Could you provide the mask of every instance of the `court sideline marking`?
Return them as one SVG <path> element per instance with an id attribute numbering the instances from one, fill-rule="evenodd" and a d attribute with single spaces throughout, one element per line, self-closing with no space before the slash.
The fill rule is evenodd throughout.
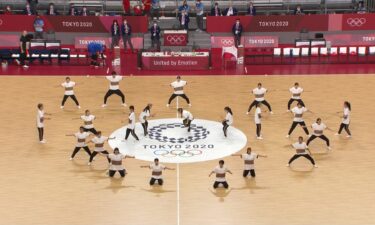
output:
<path id="1" fill-rule="evenodd" d="M 178 162 L 176 166 L 177 186 L 176 185 L 177 192 L 177 225 L 180 225 L 180 192 L 179 194 L 180 190 L 180 186 L 179 169 L 179 163 Z M 177 96 L 176 103 L 176 109 L 178 109 L 179 107 L 179 96 Z M 178 111 L 176 110 L 177 112 L 177 113 L 176 117 L 179 118 Z"/>

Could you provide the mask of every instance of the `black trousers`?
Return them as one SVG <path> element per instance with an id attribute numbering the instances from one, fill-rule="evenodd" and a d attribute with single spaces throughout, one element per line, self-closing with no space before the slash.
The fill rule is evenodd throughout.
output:
<path id="1" fill-rule="evenodd" d="M 227 121 L 223 121 L 222 124 L 223 124 L 223 128 L 224 136 L 227 137 L 227 130 L 229 126 L 227 123 Z"/>
<path id="2" fill-rule="evenodd" d="M 20 53 L 20 65 L 23 65 L 21 66 L 25 65 L 26 55 L 25 51 L 24 53 Z"/>
<path id="3" fill-rule="evenodd" d="M 37 128 L 38 130 L 39 141 L 42 141 L 43 140 L 44 132 L 44 128 L 43 127 L 39 127 Z"/>
<path id="4" fill-rule="evenodd" d="M 89 128 L 91 129 L 84 128 L 85 133 L 86 132 L 90 132 L 95 135 L 97 134 L 97 132 L 95 128 Z"/>
<path id="5" fill-rule="evenodd" d="M 156 181 L 157 181 L 159 185 L 163 185 L 163 179 L 159 179 L 151 178 L 149 183 L 150 185 L 154 185 Z"/>
<path id="6" fill-rule="evenodd" d="M 260 137 L 261 135 L 261 124 L 256 124 L 256 133 L 257 137 Z"/>
<path id="7" fill-rule="evenodd" d="M 270 104 L 265 100 L 261 101 L 258 101 L 254 100 L 250 105 L 248 109 L 248 112 L 250 112 L 252 108 L 253 107 L 257 104 L 263 104 L 270 110 L 268 111 L 272 111 Z"/>
<path id="8" fill-rule="evenodd" d="M 79 106 L 79 103 L 75 95 L 64 95 L 63 98 L 61 105 L 61 106 L 65 106 L 64 105 L 66 101 L 69 97 L 74 101 L 77 106 Z"/>
<path id="9" fill-rule="evenodd" d="M 135 129 L 133 129 L 127 128 L 125 138 L 126 141 L 131 133 L 133 137 L 137 140 L 139 140 L 139 139 L 136 134 L 135 131 Z"/>
<path id="10" fill-rule="evenodd" d="M 188 97 L 184 94 L 172 94 L 169 99 L 168 102 L 169 105 L 175 97 L 176 98 L 177 96 L 181 97 L 186 100 L 187 103 L 190 104 L 190 101 Z"/>
<path id="11" fill-rule="evenodd" d="M 306 134 L 309 135 L 309 132 L 304 121 L 300 122 L 297 122 L 293 121 L 293 122 L 288 133 L 288 135 L 290 135 L 296 127 L 298 125 L 302 126 L 303 129 Z"/>
<path id="12" fill-rule="evenodd" d="M 122 93 L 120 89 L 116 89 L 118 90 L 108 90 L 104 97 L 104 104 L 108 103 L 107 102 L 108 97 L 109 97 L 114 94 L 115 94 L 121 97 L 123 105 L 125 102 L 125 97 L 123 93 Z"/>
<path id="13" fill-rule="evenodd" d="M 127 47 L 127 45 L 128 43 L 133 53 L 134 49 L 131 41 L 131 35 L 124 34 L 123 37 L 124 50 L 126 51 Z"/>
<path id="14" fill-rule="evenodd" d="M 241 46 L 241 35 L 234 35 L 234 40 L 235 44 L 234 42 L 236 49 L 240 44 Z"/>
<path id="15" fill-rule="evenodd" d="M 183 122 L 184 126 L 187 127 L 188 127 L 188 132 L 190 132 L 191 128 L 191 124 L 192 120 L 186 119 L 184 119 Z"/>
<path id="16" fill-rule="evenodd" d="M 309 145 L 310 142 L 316 138 L 319 138 L 325 141 L 328 147 L 330 146 L 330 142 L 328 138 L 324 135 L 317 136 L 313 134 L 309 139 L 308 139 L 306 144 Z"/>
<path id="17" fill-rule="evenodd" d="M 345 129 L 345 130 L 349 136 L 350 134 L 351 136 L 351 133 L 349 129 L 349 124 L 347 124 L 341 123 L 339 129 L 338 133 L 341 134 L 342 130 Z"/>
<path id="18" fill-rule="evenodd" d="M 109 176 L 112 177 L 114 176 L 116 172 L 120 172 L 119 173 L 121 177 L 125 177 L 125 169 L 123 170 L 109 170 Z"/>
<path id="19" fill-rule="evenodd" d="M 296 99 L 290 98 L 288 102 L 287 108 L 289 109 L 287 110 L 290 110 L 291 104 L 295 101 L 296 101 L 302 105 L 304 108 L 305 106 L 305 105 L 303 101 L 301 100 L 303 99 Z"/>
<path id="20" fill-rule="evenodd" d="M 76 154 L 80 151 L 81 148 L 83 148 L 90 157 L 91 157 L 91 153 L 89 148 L 87 147 L 89 146 L 85 146 L 85 147 L 75 147 L 73 152 L 71 156 L 71 158 L 74 158 Z"/>
<path id="21" fill-rule="evenodd" d="M 118 35 L 113 35 L 112 37 L 111 48 L 112 50 L 115 46 L 119 46 L 119 44 L 120 36 Z"/>
<path id="22" fill-rule="evenodd" d="M 148 133 L 148 122 L 146 119 L 144 123 L 142 123 L 142 126 L 144 131 L 144 135 L 145 137 Z"/>
<path id="23" fill-rule="evenodd" d="M 243 177 L 247 177 L 250 172 L 251 177 L 255 177 L 256 176 L 255 171 L 256 170 L 253 169 L 249 170 L 244 170 L 243 173 Z"/>
<path id="24" fill-rule="evenodd" d="M 218 188 L 219 184 L 222 184 L 225 189 L 227 189 L 229 186 L 227 182 L 226 181 L 222 182 L 215 181 L 213 185 L 214 190 L 215 189 Z"/>
<path id="25" fill-rule="evenodd" d="M 152 38 L 151 41 L 152 41 L 151 46 L 153 49 L 156 43 L 157 49 L 158 52 L 160 49 L 160 44 L 161 46 L 160 39 L 154 38 Z"/>
<path id="26" fill-rule="evenodd" d="M 105 150 L 101 152 L 93 151 L 91 154 L 89 161 L 91 163 L 96 155 L 100 153 L 103 153 L 108 155 L 109 153 Z M 108 163 L 112 162 L 111 161 L 107 156 Z"/>
<path id="27" fill-rule="evenodd" d="M 295 160 L 300 157 L 304 157 L 310 161 L 314 166 L 315 164 L 315 162 L 313 158 L 308 154 L 299 154 L 301 155 L 295 154 L 289 161 L 288 163 L 290 164 Z"/>

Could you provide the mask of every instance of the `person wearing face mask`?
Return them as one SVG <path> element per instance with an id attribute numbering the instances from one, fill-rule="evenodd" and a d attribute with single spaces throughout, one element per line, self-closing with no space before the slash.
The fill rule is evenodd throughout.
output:
<path id="1" fill-rule="evenodd" d="M 88 16 L 89 15 L 89 11 L 88 11 L 86 6 L 83 6 L 83 7 L 79 14 L 81 16 Z"/>
<path id="2" fill-rule="evenodd" d="M 13 13 L 10 6 L 8 5 L 7 5 L 4 11 L 4 15 L 12 15 Z"/>
<path id="3" fill-rule="evenodd" d="M 49 7 L 46 12 L 46 15 L 58 15 L 58 12 L 57 12 L 53 3 L 51 3 L 50 2 Z"/>
<path id="4" fill-rule="evenodd" d="M 68 15 L 73 16 L 79 15 L 78 14 L 78 13 L 74 6 L 74 4 L 70 4 L 69 12 Z"/>
<path id="5" fill-rule="evenodd" d="M 113 49 L 115 47 L 119 46 L 120 32 L 120 28 L 117 20 L 113 20 L 113 22 L 111 26 L 112 41 L 111 45 L 111 49 Z"/>
<path id="6" fill-rule="evenodd" d="M 294 11 L 294 15 L 304 15 L 305 14 L 303 10 L 300 5 L 297 5 L 296 9 Z"/>
<path id="7" fill-rule="evenodd" d="M 161 30 L 159 26 L 157 24 L 155 20 L 153 24 L 149 29 L 151 33 L 151 39 L 152 43 L 151 48 L 154 48 L 155 44 L 157 45 L 157 49 L 159 52 L 160 48 L 160 34 Z"/>
<path id="8" fill-rule="evenodd" d="M 217 3 L 216 1 L 214 7 L 211 8 L 211 11 L 210 15 L 213 16 L 222 16 L 221 9 L 219 7 L 218 1 Z"/>
<path id="9" fill-rule="evenodd" d="M 28 16 L 33 15 L 36 13 L 32 10 L 32 9 L 29 3 L 27 3 L 25 7 L 23 15 L 24 14 L 25 15 L 30 15 Z"/>
<path id="10" fill-rule="evenodd" d="M 121 27 L 122 36 L 123 40 L 124 48 L 125 52 L 127 48 L 128 43 L 130 47 L 132 52 L 134 52 L 134 49 L 131 40 L 131 32 L 132 32 L 130 24 L 129 25 L 126 19 L 125 18 Z"/>
<path id="11" fill-rule="evenodd" d="M 249 6 L 247 10 L 247 15 L 254 16 L 256 15 L 256 9 L 252 2 L 251 3 L 250 1 Z"/>
<path id="12" fill-rule="evenodd" d="M 184 9 L 179 16 L 180 26 L 181 29 L 188 30 L 189 28 L 189 22 L 190 20 L 188 15 L 186 11 Z"/>
<path id="13" fill-rule="evenodd" d="M 243 28 L 241 24 L 239 19 L 236 19 L 236 23 L 234 24 L 232 28 L 232 32 L 234 36 L 235 47 L 238 47 L 241 43 L 241 37 Z"/>
<path id="14" fill-rule="evenodd" d="M 223 15 L 226 16 L 237 16 L 238 12 L 238 11 L 234 6 L 233 8 L 232 3 L 230 3 L 228 8 L 224 10 L 224 11 Z"/>
<path id="15" fill-rule="evenodd" d="M 182 5 L 178 8 L 178 11 L 181 13 L 183 10 L 188 14 L 190 10 L 190 6 L 188 4 L 186 0 L 184 0 Z"/>
<path id="16" fill-rule="evenodd" d="M 44 26 L 44 22 L 42 18 L 38 15 L 37 15 L 35 20 L 34 21 L 33 25 L 35 30 L 35 37 L 33 38 L 38 39 L 43 39 Z"/>

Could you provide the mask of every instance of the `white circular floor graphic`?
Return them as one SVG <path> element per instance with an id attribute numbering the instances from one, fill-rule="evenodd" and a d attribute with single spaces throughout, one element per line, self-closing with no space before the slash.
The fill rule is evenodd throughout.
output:
<path id="1" fill-rule="evenodd" d="M 161 162 L 170 163 L 188 163 L 204 161 L 216 159 L 224 157 L 239 151 L 246 145 L 247 141 L 246 135 L 240 130 L 230 126 L 227 132 L 227 138 L 224 137 L 222 129 L 223 125 L 219 122 L 197 119 L 193 120 L 191 124 L 191 130 L 189 133 L 186 127 L 183 126 L 182 119 L 167 119 L 149 120 L 149 135 L 145 137 L 143 134 L 143 129 L 140 123 L 137 123 L 135 131 L 141 141 L 136 141 L 130 134 L 127 141 L 124 140 L 126 130 L 125 126 L 113 132 L 110 137 L 117 137 L 109 141 L 109 145 L 113 148 L 118 147 L 121 153 L 129 155 L 134 155 L 136 159 L 151 161 L 158 157 Z"/>

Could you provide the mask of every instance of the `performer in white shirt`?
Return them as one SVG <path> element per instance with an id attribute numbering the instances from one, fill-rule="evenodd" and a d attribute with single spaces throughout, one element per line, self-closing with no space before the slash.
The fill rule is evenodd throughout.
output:
<path id="1" fill-rule="evenodd" d="M 128 118 L 128 123 L 126 131 L 125 140 L 125 142 L 128 138 L 130 134 L 138 141 L 139 141 L 139 139 L 135 132 L 135 126 L 136 122 L 135 120 L 136 118 L 134 110 L 134 106 L 132 105 L 128 107 L 130 112 Z"/>
<path id="2" fill-rule="evenodd" d="M 252 91 L 255 97 L 255 99 L 250 105 L 247 112 L 248 115 L 252 108 L 253 107 L 257 104 L 262 104 L 266 105 L 272 115 L 273 113 L 270 104 L 265 100 L 264 96 L 267 91 L 267 89 L 263 87 L 261 83 L 258 83 L 257 88 L 254 88 Z"/>
<path id="3" fill-rule="evenodd" d="M 191 123 L 194 119 L 193 115 L 188 111 L 183 109 L 184 108 L 178 108 L 178 110 L 177 110 L 183 120 L 183 123 L 185 127 L 188 127 L 188 132 L 190 132 L 191 128 Z"/>
<path id="4" fill-rule="evenodd" d="M 126 107 L 125 101 L 125 97 L 121 90 L 120 91 L 119 83 L 123 78 L 122 76 L 118 75 L 117 75 L 115 71 L 113 71 L 111 76 L 106 76 L 106 79 L 110 81 L 110 84 L 109 89 L 105 95 L 104 98 L 104 103 L 102 106 L 102 107 L 106 107 L 107 105 L 107 100 L 111 95 L 115 94 L 121 97 L 122 102 L 122 106 Z"/>
<path id="5" fill-rule="evenodd" d="M 90 132 L 95 135 L 98 133 L 94 127 L 93 122 L 96 118 L 95 116 L 91 114 L 89 110 L 85 110 L 85 114 L 81 116 L 80 117 L 80 118 L 83 122 L 84 131 L 86 132 Z"/>
<path id="6" fill-rule="evenodd" d="M 89 148 L 88 147 L 86 143 L 86 138 L 90 136 L 90 133 L 84 131 L 84 127 L 82 126 L 80 127 L 80 131 L 74 134 L 68 134 L 65 136 L 72 136 L 76 138 L 77 140 L 77 142 L 70 159 L 71 161 L 80 150 L 82 148 L 84 149 L 89 156 L 90 157 L 91 157 L 91 153 Z"/>
<path id="7" fill-rule="evenodd" d="M 338 133 L 334 134 L 337 135 L 341 134 L 341 133 L 344 128 L 347 133 L 347 137 L 349 138 L 351 137 L 351 133 L 349 129 L 350 120 L 351 108 L 351 104 L 347 101 L 345 101 L 344 104 L 344 108 L 343 112 L 342 121 L 340 125 Z"/>
<path id="8" fill-rule="evenodd" d="M 261 111 L 260 104 L 256 104 L 256 109 L 254 115 L 254 120 L 256 127 L 256 133 L 257 139 L 262 140 L 260 139 L 264 139 L 263 138 L 261 134 L 261 120 L 262 116 L 261 115 Z"/>
<path id="9" fill-rule="evenodd" d="M 209 178 L 212 174 L 216 174 L 216 178 L 214 183 L 213 186 L 214 189 L 218 188 L 219 184 L 220 185 L 221 183 L 226 190 L 229 186 L 227 182 L 225 176 L 226 178 L 226 173 L 228 173 L 232 174 L 232 172 L 224 166 L 224 160 L 220 160 L 219 163 L 219 165 L 215 167 L 213 171 L 209 174 Z"/>
<path id="10" fill-rule="evenodd" d="M 36 122 L 38 133 L 39 138 L 39 142 L 43 144 L 47 142 L 46 141 L 44 138 L 44 122 L 45 120 L 49 120 L 50 118 L 44 116 L 47 115 L 52 115 L 44 112 L 44 105 L 41 103 L 40 102 L 37 106 L 37 113 Z"/>
<path id="11" fill-rule="evenodd" d="M 148 168 L 152 170 L 152 174 L 151 178 L 149 182 L 150 185 L 154 185 L 157 182 L 160 186 L 163 185 L 164 181 L 163 182 L 162 171 L 165 170 L 175 170 L 172 168 L 170 168 L 163 165 L 159 163 L 159 159 L 157 158 L 155 158 L 153 163 L 149 165 L 143 166 L 139 166 L 142 168 Z"/>
<path id="12" fill-rule="evenodd" d="M 300 87 L 298 82 L 296 82 L 293 87 L 292 87 L 288 90 L 290 91 L 292 95 L 288 102 L 287 108 L 289 109 L 286 111 L 290 111 L 291 104 L 295 101 L 296 101 L 302 105 L 304 108 L 305 106 L 305 105 L 301 98 L 301 95 L 303 91 L 303 88 Z"/>
<path id="13" fill-rule="evenodd" d="M 294 115 L 293 123 L 292 124 L 289 131 L 287 136 L 285 137 L 288 138 L 289 138 L 291 134 L 298 124 L 299 125 L 303 128 L 303 129 L 307 136 L 308 134 L 309 136 L 309 132 L 304 121 L 303 117 L 303 113 L 309 111 L 309 110 L 301 105 L 301 103 L 298 103 L 296 107 L 294 107 L 291 111 Z"/>
<path id="14" fill-rule="evenodd" d="M 88 142 L 86 143 L 94 143 L 94 150 L 91 154 L 88 165 L 92 165 L 91 164 L 94 158 L 97 154 L 103 154 L 107 155 L 109 154 L 107 150 L 104 149 L 104 145 L 108 140 L 112 140 L 116 138 L 114 137 L 110 138 L 103 136 L 102 135 L 101 131 L 97 131 L 94 138 L 92 139 Z M 108 163 L 110 163 L 109 157 L 108 159 Z"/>
<path id="15" fill-rule="evenodd" d="M 174 93 L 170 96 L 167 106 L 168 108 L 173 99 L 177 97 L 178 96 L 183 97 L 181 98 L 185 99 L 189 106 L 191 106 L 189 98 L 185 95 L 183 88 L 187 85 L 187 82 L 183 80 L 182 81 L 180 76 L 177 76 L 177 80 L 171 83 L 170 86 L 174 89 Z"/>
<path id="16" fill-rule="evenodd" d="M 115 148 L 113 154 L 108 154 L 108 161 L 110 161 L 109 176 L 109 177 L 113 177 L 117 171 L 118 173 L 119 171 L 120 176 L 124 178 L 127 173 L 126 170 L 122 164 L 123 159 L 130 158 L 136 158 L 133 156 L 124 155 L 120 153 L 118 148 Z"/>
<path id="17" fill-rule="evenodd" d="M 151 115 L 151 111 L 152 105 L 150 102 L 143 110 L 141 113 L 139 117 L 139 121 L 141 122 L 144 132 L 144 136 L 147 136 L 148 134 L 148 123 L 147 118 L 155 115 Z"/>
<path id="18" fill-rule="evenodd" d="M 313 133 L 309 138 L 307 141 L 307 146 L 313 140 L 318 137 L 319 138 L 325 141 L 327 145 L 327 149 L 330 150 L 331 150 L 330 143 L 329 139 L 323 134 L 323 131 L 326 129 L 331 129 L 327 127 L 323 122 L 322 124 L 321 118 L 317 118 L 316 123 L 312 124 Z"/>
<path id="19" fill-rule="evenodd" d="M 248 151 L 244 154 L 232 154 L 232 156 L 237 156 L 241 157 L 244 161 L 244 164 L 243 177 L 247 177 L 250 173 L 251 177 L 255 177 L 256 176 L 254 163 L 255 161 L 255 159 L 257 159 L 260 157 L 266 157 L 268 156 L 264 155 L 257 154 L 253 152 L 252 151 L 251 147 L 248 147 L 247 150 Z"/>
<path id="20" fill-rule="evenodd" d="M 71 81 L 70 77 L 66 77 L 65 82 L 64 81 L 61 85 L 65 90 L 62 102 L 60 108 L 63 109 L 66 101 L 69 97 L 74 101 L 78 108 L 81 108 L 77 99 L 75 95 L 74 96 L 74 91 L 73 89 L 76 85 L 76 83 L 72 81 Z"/>
<path id="21" fill-rule="evenodd" d="M 313 165 L 316 169 L 317 168 L 317 164 L 316 166 L 314 159 L 311 156 L 311 152 L 309 151 L 306 143 L 304 142 L 303 141 L 303 137 L 300 136 L 298 139 L 298 142 L 297 142 L 293 144 L 292 143 L 292 147 L 296 150 L 296 154 L 291 158 L 286 166 L 289 167 L 291 163 L 295 160 L 300 157 L 304 157 L 310 161 Z"/>
<path id="22" fill-rule="evenodd" d="M 226 106 L 224 109 L 224 111 L 226 114 L 225 119 L 222 121 L 223 127 L 224 136 L 227 137 L 227 130 L 230 125 L 233 124 L 233 113 L 230 107 Z"/>

